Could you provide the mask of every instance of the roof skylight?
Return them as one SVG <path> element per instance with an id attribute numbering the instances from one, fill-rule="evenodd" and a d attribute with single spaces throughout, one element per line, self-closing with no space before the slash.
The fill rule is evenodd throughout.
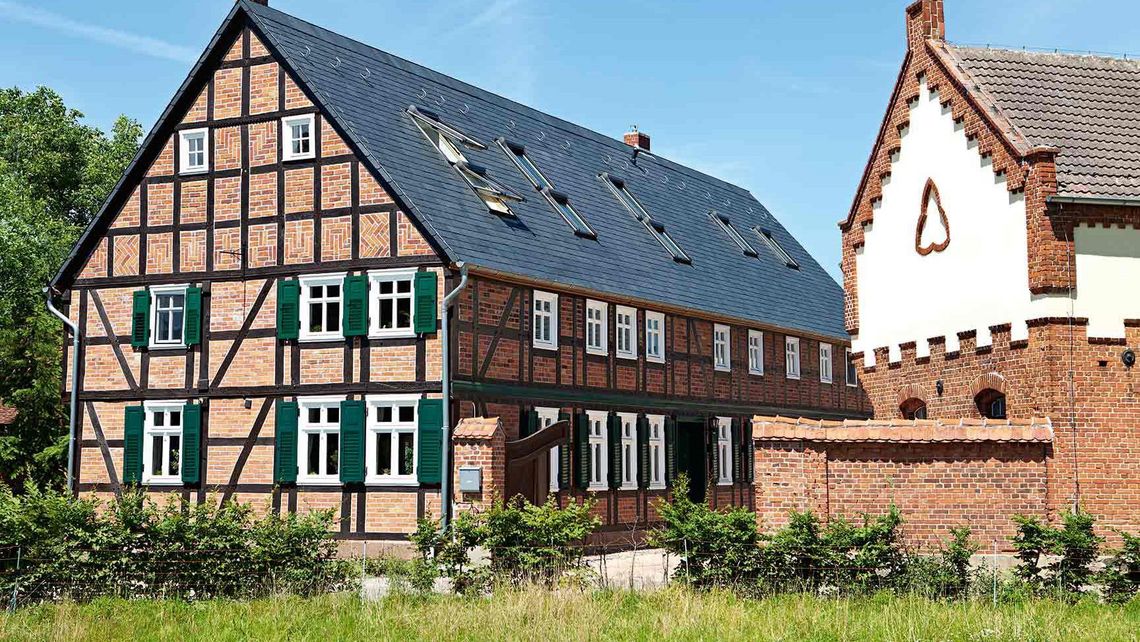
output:
<path id="1" fill-rule="evenodd" d="M 636 198 L 631 194 L 622 180 L 603 172 L 600 177 L 629 212 L 650 231 L 658 242 L 669 251 L 675 261 L 690 264 L 691 259 L 666 231 L 663 224 L 653 219 Z"/>
<path id="2" fill-rule="evenodd" d="M 462 147 L 485 150 L 486 146 L 456 129 L 442 123 L 436 115 L 419 109 L 412 104 L 406 111 L 424 135 L 485 203 L 491 211 L 498 214 L 514 216 L 509 206 L 509 201 L 523 201 L 522 197 L 489 176 L 484 168 L 471 164 L 462 152 Z"/>
<path id="3" fill-rule="evenodd" d="M 523 146 L 499 138 L 499 143 L 534 186 L 573 229 L 575 234 L 590 238 L 596 238 L 597 234 L 571 204 L 567 195 L 555 191 L 552 184 L 527 155 Z"/>
<path id="4" fill-rule="evenodd" d="M 758 257 L 758 253 L 736 229 L 732 224 L 728 217 L 715 211 L 710 211 L 709 216 L 721 227 L 743 252 L 746 256 L 753 257 Z"/>
<path id="5" fill-rule="evenodd" d="M 799 269 L 799 265 L 771 234 L 768 230 L 757 227 L 754 229 L 759 236 L 768 246 L 778 259 L 784 262 L 788 268 Z"/>

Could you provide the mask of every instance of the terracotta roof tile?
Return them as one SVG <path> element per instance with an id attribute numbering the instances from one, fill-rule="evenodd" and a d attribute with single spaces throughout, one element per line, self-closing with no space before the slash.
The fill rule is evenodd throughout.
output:
<path id="1" fill-rule="evenodd" d="M 0 425 L 8 425 L 14 422 L 18 414 L 18 410 L 13 407 L 0 404 Z"/>
<path id="2" fill-rule="evenodd" d="M 495 417 L 488 418 L 484 417 L 477 417 L 475 418 L 468 418 L 461 420 L 454 430 L 453 437 L 459 439 L 488 439 L 492 438 L 496 431 L 502 430 L 501 418 Z"/>
<path id="3" fill-rule="evenodd" d="M 971 443 L 1003 442 L 1010 443 L 1052 443 L 1053 431 L 1050 419 L 1042 418 L 999 420 L 964 418 L 955 419 L 915 420 L 888 419 L 874 420 L 846 420 L 842 422 L 820 421 L 806 418 L 770 417 L 758 416 L 753 418 L 753 439 L 765 441 L 799 441 L 865 443 L 929 443 L 948 442 Z"/>

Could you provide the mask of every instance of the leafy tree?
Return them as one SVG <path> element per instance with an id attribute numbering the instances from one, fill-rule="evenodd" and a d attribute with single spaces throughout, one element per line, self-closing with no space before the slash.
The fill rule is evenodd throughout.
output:
<path id="1" fill-rule="evenodd" d="M 44 309 L 42 290 L 62 263 L 85 225 L 89 223 L 137 150 L 142 128 L 137 122 L 122 116 L 115 122 L 110 136 L 82 122 L 83 114 L 67 107 L 56 92 L 42 87 L 27 93 L 17 88 L 0 89 L 0 401 L 19 410 L 15 423 L 0 430 L 0 481 L 20 490 L 29 482 L 61 485 L 66 451 L 66 409 L 61 402 L 61 324 Z"/>

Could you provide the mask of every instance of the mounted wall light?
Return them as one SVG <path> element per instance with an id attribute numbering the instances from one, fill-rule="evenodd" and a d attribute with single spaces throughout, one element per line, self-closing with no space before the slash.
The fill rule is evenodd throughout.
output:
<path id="1" fill-rule="evenodd" d="M 1133 349 L 1129 348 L 1123 351 L 1121 355 L 1121 359 L 1126 368 L 1131 368 L 1135 365 L 1136 361 L 1136 355 Z"/>
<path id="2" fill-rule="evenodd" d="M 937 380 L 935 385 L 937 396 L 942 397 L 944 390 L 944 385 L 942 379 Z"/>

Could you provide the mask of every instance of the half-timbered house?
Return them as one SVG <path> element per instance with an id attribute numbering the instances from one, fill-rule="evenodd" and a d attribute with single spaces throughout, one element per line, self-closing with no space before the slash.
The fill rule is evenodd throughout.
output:
<path id="1" fill-rule="evenodd" d="M 652 154 L 644 132 L 613 140 L 248 0 L 239 0 L 147 138 L 140 152 L 53 282 L 58 300 L 81 330 L 76 490 L 110 495 L 130 482 L 192 502 L 239 497 L 281 511 L 336 508 L 343 538 L 401 539 L 424 514 L 440 515 L 440 491 L 454 480 L 447 427 L 475 417 L 492 417 L 504 444 L 480 472 L 533 499 L 567 501 L 593 492 L 608 529 L 652 521 L 650 502 L 682 471 L 694 478 L 694 494 L 717 504 L 753 504 L 749 417 L 759 413 L 834 418 L 865 417 L 870 407 L 853 373 L 840 287 L 747 190 Z"/>

